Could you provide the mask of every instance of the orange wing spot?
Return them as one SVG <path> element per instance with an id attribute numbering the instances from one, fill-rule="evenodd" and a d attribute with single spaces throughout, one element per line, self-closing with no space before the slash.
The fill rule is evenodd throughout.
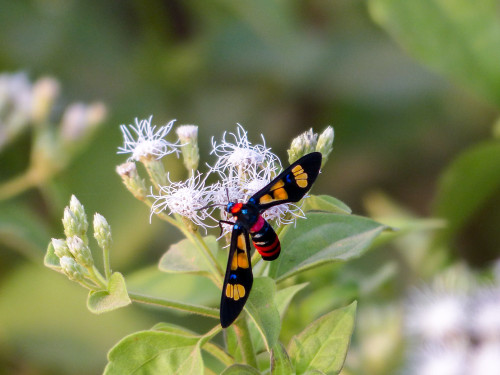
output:
<path id="1" fill-rule="evenodd" d="M 285 189 L 284 188 L 280 188 L 276 190 L 275 190 L 273 194 L 273 195 L 276 200 L 286 200 L 288 197 L 288 195 Z"/>
<path id="2" fill-rule="evenodd" d="M 304 172 L 300 174 L 295 176 L 295 178 L 296 180 L 301 179 L 306 179 L 308 178 L 308 174 Z"/>
<path id="3" fill-rule="evenodd" d="M 240 249 L 244 250 L 246 249 L 246 245 L 245 236 L 243 235 L 239 235 L 237 241 L 237 247 Z"/>
<path id="4" fill-rule="evenodd" d="M 292 171 L 294 174 L 301 173 L 299 172 L 303 171 L 303 169 L 301 165 L 299 165 L 295 166 L 293 169 L 292 167 Z"/>
<path id="5" fill-rule="evenodd" d="M 259 203 L 262 204 L 263 204 L 273 201 L 273 198 L 268 194 L 263 195 L 259 200 Z"/>
<path id="6" fill-rule="evenodd" d="M 231 270 L 233 271 L 238 269 L 238 258 L 237 256 L 233 256 L 231 263 Z"/>
<path id="7" fill-rule="evenodd" d="M 249 267 L 248 259 L 247 254 L 242 252 L 237 255 L 237 263 L 238 267 L 243 268 L 245 269 Z"/>
<path id="8" fill-rule="evenodd" d="M 280 188 L 284 186 L 284 181 L 282 180 L 280 180 L 274 184 L 271 188 L 271 190 L 275 190 Z"/>
<path id="9" fill-rule="evenodd" d="M 233 298 L 234 294 L 234 289 L 232 284 L 227 284 L 225 294 L 226 292 L 226 297 L 231 298 Z"/>
<path id="10" fill-rule="evenodd" d="M 306 188 L 308 186 L 308 182 L 307 179 L 297 179 L 296 181 L 297 185 L 301 188 Z"/>

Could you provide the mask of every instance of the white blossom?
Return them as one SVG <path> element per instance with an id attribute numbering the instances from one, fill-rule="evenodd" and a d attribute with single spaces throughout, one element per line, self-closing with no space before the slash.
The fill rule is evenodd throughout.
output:
<path id="1" fill-rule="evenodd" d="M 476 340 L 483 342 L 490 342 L 494 341 L 500 344 L 500 288 L 488 288 L 480 289 L 471 301 L 472 307 L 472 313 L 470 319 L 470 330 Z"/>
<path id="2" fill-rule="evenodd" d="M 152 115 L 147 119 L 141 120 L 135 119 L 135 125 L 122 125 L 120 126 L 124 139 L 124 146 L 118 148 L 118 154 L 131 153 L 129 160 L 139 161 L 143 157 L 153 156 L 159 159 L 166 155 L 179 152 L 178 147 L 178 143 L 171 143 L 164 139 L 171 129 L 175 120 L 172 121 L 156 130 L 156 126 L 151 125 Z"/>
<path id="3" fill-rule="evenodd" d="M 175 213 L 187 218 L 197 225 L 204 227 L 211 227 L 204 222 L 204 220 L 211 217 L 209 209 L 201 209 L 210 204 L 210 199 L 212 195 L 212 186 L 205 186 L 206 178 L 202 179 L 202 174 L 198 172 L 185 181 L 177 182 L 171 182 L 168 175 L 169 185 L 160 187 L 159 195 L 151 195 L 155 200 L 151 210 L 151 215 L 168 209 L 171 215 Z"/>
<path id="4" fill-rule="evenodd" d="M 411 361 L 411 370 L 406 372 L 412 375 L 470 375 L 467 371 L 467 352 L 465 347 L 461 346 L 455 346 L 451 347 L 447 346 L 430 346 L 417 353 Z"/>
<path id="5" fill-rule="evenodd" d="M 427 289 L 414 292 L 408 305 L 408 311 L 406 316 L 407 332 L 411 335 L 430 343 L 438 343 L 459 342 L 464 340 L 467 336 L 467 327 L 468 315 L 466 309 L 466 302 L 465 295 L 458 292 L 453 292 L 441 290 L 435 290 Z"/>
<path id="6" fill-rule="evenodd" d="M 228 133 L 224 132 L 221 143 L 217 144 L 212 138 L 212 145 L 213 149 L 211 154 L 215 154 L 218 158 L 215 164 L 212 168 L 212 171 L 220 173 L 227 171 L 227 175 L 230 179 L 235 175 L 241 178 L 249 168 L 256 166 L 262 166 L 266 168 L 270 168 L 274 171 L 281 166 L 279 158 L 266 147 L 264 137 L 262 137 L 263 144 L 253 145 L 249 142 L 247 133 L 242 126 L 238 124 L 237 133 L 229 133 L 229 137 L 233 138 L 234 144 L 226 139 Z"/>
<path id="7" fill-rule="evenodd" d="M 491 343 L 479 346 L 472 351 L 470 358 L 470 367 L 467 373 L 469 375 L 496 375 L 500 374 L 500 343 Z"/>

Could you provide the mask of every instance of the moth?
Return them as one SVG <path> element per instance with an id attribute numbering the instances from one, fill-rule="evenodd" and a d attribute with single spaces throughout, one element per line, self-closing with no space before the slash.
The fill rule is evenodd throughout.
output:
<path id="1" fill-rule="evenodd" d="M 251 267 L 250 244 L 250 238 L 255 248 L 265 261 L 273 261 L 279 256 L 281 249 L 279 238 L 271 226 L 261 215 L 271 207 L 284 203 L 299 202 L 309 190 L 316 179 L 320 171 L 322 156 L 320 152 L 314 152 L 301 157 L 282 172 L 266 186 L 251 197 L 246 203 L 236 202 L 229 202 L 226 207 L 227 212 L 236 218 L 236 222 L 226 221 L 219 222 L 233 225 L 227 267 L 223 284 L 220 308 L 220 323 L 223 328 L 230 326 L 240 314 L 249 296 L 253 283 L 253 276 Z"/>

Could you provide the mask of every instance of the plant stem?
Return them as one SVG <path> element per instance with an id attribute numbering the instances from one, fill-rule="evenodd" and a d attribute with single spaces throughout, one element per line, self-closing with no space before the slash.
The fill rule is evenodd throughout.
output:
<path id="1" fill-rule="evenodd" d="M 100 273 L 95 266 L 93 266 L 87 268 L 90 278 L 98 285 L 103 289 L 107 289 L 108 285 L 107 281 L 106 281 Z"/>
<path id="2" fill-rule="evenodd" d="M 239 346 L 241 349 L 242 355 L 245 362 L 246 363 L 251 366 L 257 368 L 257 361 L 253 346 L 251 339 L 250 333 L 246 319 L 242 316 L 234 325 L 234 329 L 238 340 Z"/>
<path id="3" fill-rule="evenodd" d="M 187 312 L 213 318 L 219 318 L 219 313 L 218 309 L 211 308 L 203 306 L 188 304 L 180 302 L 167 300 L 162 298 L 148 296 L 137 293 L 132 292 L 128 292 L 130 298 L 135 302 L 158 306 L 170 308 L 175 310 Z"/>
<path id="4" fill-rule="evenodd" d="M 105 277 L 108 282 L 111 276 L 110 261 L 109 252 L 109 248 L 106 248 L 106 246 L 103 250 L 103 264 L 105 273 Z"/>
<path id="5" fill-rule="evenodd" d="M 5 200 L 17 195 L 32 187 L 37 185 L 41 180 L 36 171 L 32 168 L 30 168 L 22 174 L 9 180 L 1 185 L 0 186 L 0 200 Z"/>

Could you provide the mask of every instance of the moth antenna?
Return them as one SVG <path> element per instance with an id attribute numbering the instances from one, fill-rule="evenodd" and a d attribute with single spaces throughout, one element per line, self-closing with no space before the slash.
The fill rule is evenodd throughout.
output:
<path id="1" fill-rule="evenodd" d="M 226 206 L 223 204 L 209 204 L 211 205 L 207 205 L 203 207 L 196 209 L 194 210 L 197 211 L 202 210 L 217 206 Z"/>

